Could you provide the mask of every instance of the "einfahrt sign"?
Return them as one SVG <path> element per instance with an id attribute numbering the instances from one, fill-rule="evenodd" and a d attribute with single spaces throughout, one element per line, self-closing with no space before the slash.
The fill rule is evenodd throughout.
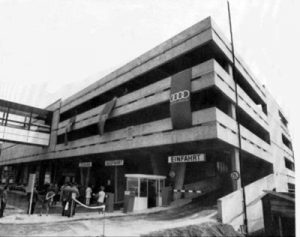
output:
<path id="1" fill-rule="evenodd" d="M 168 163 L 180 163 L 197 162 L 202 162 L 206 161 L 206 157 L 204 153 L 199 153 L 201 154 L 191 154 L 185 155 L 169 156 L 168 159 Z"/>

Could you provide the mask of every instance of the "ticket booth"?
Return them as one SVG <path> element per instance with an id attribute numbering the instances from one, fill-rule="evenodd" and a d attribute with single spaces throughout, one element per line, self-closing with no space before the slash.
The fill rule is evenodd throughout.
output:
<path id="1" fill-rule="evenodd" d="M 125 195 L 130 195 L 133 200 L 132 211 L 137 211 L 142 210 L 153 207 L 162 206 L 162 198 L 161 194 L 162 190 L 165 186 L 165 182 L 166 176 L 155 175 L 137 174 L 125 174 L 126 180 L 126 188 Z"/>

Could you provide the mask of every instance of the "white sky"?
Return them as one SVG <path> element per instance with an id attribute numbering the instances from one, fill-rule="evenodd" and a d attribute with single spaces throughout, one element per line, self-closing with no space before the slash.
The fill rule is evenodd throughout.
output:
<path id="1" fill-rule="evenodd" d="M 183 30 L 208 16 L 212 16 L 223 32 L 229 39 L 229 31 L 227 15 L 227 5 L 226 0 L 90 0 L 0 0 L 0 98 L 40 107 L 44 107 L 62 97 L 65 98 L 85 87 L 111 71 L 126 63 Z M 300 129 L 299 97 L 298 87 L 298 80 L 300 29 L 299 1 L 293 0 L 231 0 L 232 17 L 236 50 L 242 57 L 257 78 L 266 85 L 282 107 L 289 120 L 289 126 L 292 134 L 296 157 L 299 152 L 300 137 L 297 133 Z"/>

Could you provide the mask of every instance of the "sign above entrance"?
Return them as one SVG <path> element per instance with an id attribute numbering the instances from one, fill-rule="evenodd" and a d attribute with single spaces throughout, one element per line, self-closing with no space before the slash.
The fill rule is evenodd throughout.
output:
<path id="1" fill-rule="evenodd" d="M 109 160 L 105 161 L 105 166 L 123 166 L 124 164 L 124 160 Z"/>
<path id="2" fill-rule="evenodd" d="M 92 167 L 92 162 L 80 162 L 79 165 L 79 167 Z"/>
<path id="3" fill-rule="evenodd" d="M 168 159 L 168 163 L 179 163 L 196 162 L 201 162 L 206 161 L 206 157 L 205 154 L 201 153 L 202 154 L 191 154 L 185 155 L 169 156 Z"/>

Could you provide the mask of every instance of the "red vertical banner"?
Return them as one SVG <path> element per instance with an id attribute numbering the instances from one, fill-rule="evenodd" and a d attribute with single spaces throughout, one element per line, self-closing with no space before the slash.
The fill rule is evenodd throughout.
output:
<path id="1" fill-rule="evenodd" d="M 176 74 L 172 76 L 171 80 L 170 101 L 170 108 L 172 124 L 174 129 L 182 129 L 187 128 L 192 126 L 192 122 L 191 101 L 191 82 L 192 72 L 191 68 L 190 68 Z"/>

